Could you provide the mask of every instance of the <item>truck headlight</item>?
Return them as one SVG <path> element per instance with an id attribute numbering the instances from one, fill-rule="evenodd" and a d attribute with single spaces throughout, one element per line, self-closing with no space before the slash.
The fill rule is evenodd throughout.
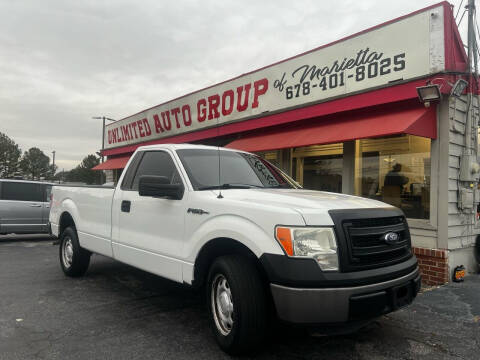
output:
<path id="1" fill-rule="evenodd" d="M 314 258 L 317 262 L 322 270 L 333 271 L 338 270 L 338 265 L 337 244 L 333 228 L 329 227 L 318 228 L 302 227 L 276 227 L 276 239 L 288 255 L 294 257 L 307 257 Z"/>

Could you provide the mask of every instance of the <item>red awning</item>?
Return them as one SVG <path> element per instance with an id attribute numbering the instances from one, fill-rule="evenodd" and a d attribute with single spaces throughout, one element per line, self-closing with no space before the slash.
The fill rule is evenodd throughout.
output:
<path id="1" fill-rule="evenodd" d="M 261 134 L 249 135 L 232 142 L 225 147 L 252 152 L 282 149 L 320 144 L 325 144 L 341 142 L 358 139 L 379 137 L 402 134 L 409 134 L 433 139 L 437 138 L 436 123 L 436 113 L 435 106 L 426 109 L 422 106 L 395 112 L 390 111 L 380 113 L 376 112 L 373 116 L 365 113 L 358 115 L 344 115 L 336 117 L 312 119 L 307 125 L 284 128 L 269 132 L 265 131 Z"/>
<path id="2" fill-rule="evenodd" d="M 121 169 L 125 168 L 125 167 L 127 163 L 130 158 L 130 156 L 125 156 L 123 157 L 119 157 L 111 158 L 100 164 L 91 169 L 96 170 L 104 170 Z"/>

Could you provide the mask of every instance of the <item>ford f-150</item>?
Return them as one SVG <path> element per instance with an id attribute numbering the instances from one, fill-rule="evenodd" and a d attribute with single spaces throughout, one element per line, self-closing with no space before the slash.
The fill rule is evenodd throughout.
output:
<path id="1" fill-rule="evenodd" d="M 59 258 L 62 269 L 68 277 L 82 276 L 87 271 L 91 253 L 98 253 L 174 281 L 205 289 L 212 327 L 219 346 L 230 354 L 242 352 L 260 344 L 265 334 L 272 313 L 285 322 L 306 325 L 327 325 L 363 323 L 411 303 L 420 288 L 420 277 L 416 259 L 412 252 L 408 224 L 401 210 L 379 201 L 341 194 L 306 190 L 279 169 L 257 155 L 234 150 L 207 146 L 163 144 L 139 147 L 129 161 L 115 188 L 99 186 L 95 187 L 54 186 L 51 201 L 50 223 L 53 234 L 60 238 Z"/>

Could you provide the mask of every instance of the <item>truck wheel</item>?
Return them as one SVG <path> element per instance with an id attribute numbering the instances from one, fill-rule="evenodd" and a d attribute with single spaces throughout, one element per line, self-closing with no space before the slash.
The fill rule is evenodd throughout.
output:
<path id="1" fill-rule="evenodd" d="M 60 244 L 59 251 L 60 263 L 63 271 L 67 276 L 74 277 L 78 277 L 84 275 L 88 268 L 91 254 L 90 252 L 80 247 L 76 230 L 72 227 L 68 227 L 63 232 L 60 238 Z"/>
<path id="2" fill-rule="evenodd" d="M 213 332 L 220 347 L 229 354 L 238 354 L 253 349 L 261 343 L 265 336 L 267 327 L 266 295 L 258 272 L 253 263 L 244 257 L 228 255 L 216 259 L 209 271 L 207 291 L 207 300 Z"/>

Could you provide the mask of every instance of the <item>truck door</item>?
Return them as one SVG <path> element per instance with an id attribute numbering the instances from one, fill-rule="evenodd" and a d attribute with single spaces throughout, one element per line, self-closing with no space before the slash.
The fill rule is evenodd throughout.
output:
<path id="1" fill-rule="evenodd" d="M 121 187 L 117 190 L 113 204 L 113 213 L 118 214 L 118 235 L 113 238 L 112 245 L 114 257 L 121 261 L 173 280 L 182 281 L 182 263 L 180 259 L 183 243 L 184 225 L 186 210 L 186 193 L 182 200 L 141 196 L 138 192 L 139 178 L 143 175 L 165 176 L 173 183 L 182 182 L 173 157 L 166 151 L 148 151 L 136 154 L 141 159 L 133 159 Z"/>
<path id="2" fill-rule="evenodd" d="M 5 181 L 1 183 L 0 202 L 0 233 L 41 233 L 44 227 L 42 223 L 42 185 L 37 183 L 32 183 L 16 181 Z"/>

